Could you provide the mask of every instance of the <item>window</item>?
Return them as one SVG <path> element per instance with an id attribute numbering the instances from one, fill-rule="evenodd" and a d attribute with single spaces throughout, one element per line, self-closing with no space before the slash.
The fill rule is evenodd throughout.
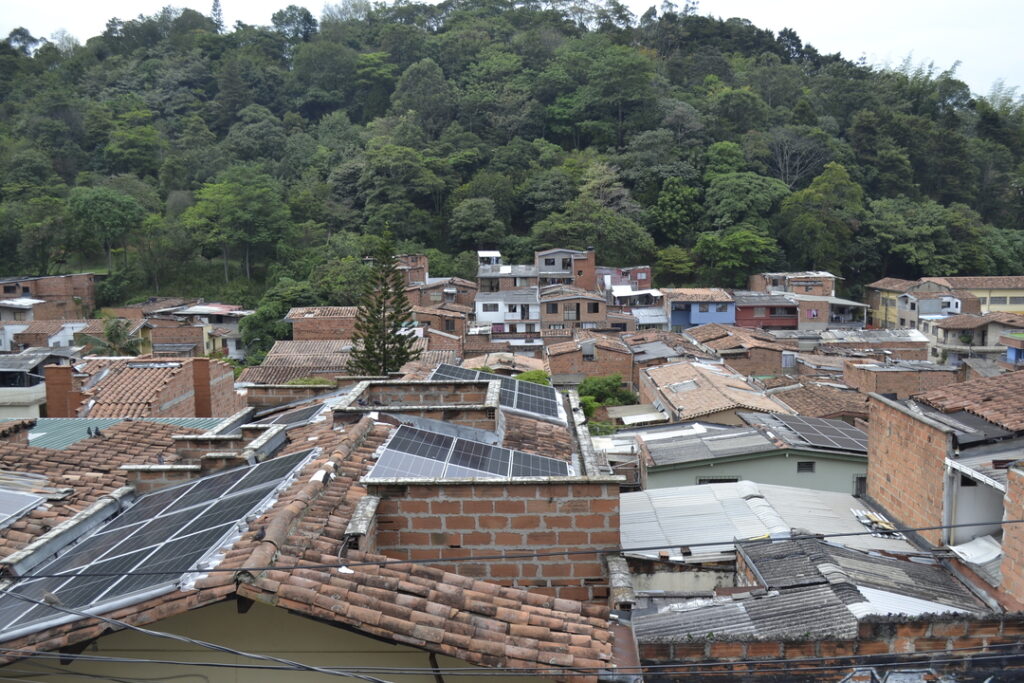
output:
<path id="1" fill-rule="evenodd" d="M 518 310 L 518 306 L 514 304 L 507 304 L 507 312 L 510 313 L 516 313 Z"/>
<path id="2" fill-rule="evenodd" d="M 867 478 L 863 475 L 858 475 L 854 477 L 854 491 L 853 495 L 859 497 L 866 495 L 867 491 Z"/>
<path id="3" fill-rule="evenodd" d="M 913 329 L 917 329 L 917 321 L 913 321 L 913 319 L 910 323 L 910 327 Z"/>
<path id="4" fill-rule="evenodd" d="M 588 302 L 587 312 L 593 314 L 600 313 L 600 302 Z"/>
<path id="5" fill-rule="evenodd" d="M 593 352 L 588 353 L 584 352 L 582 357 L 584 361 L 596 361 L 596 358 Z"/>
<path id="6" fill-rule="evenodd" d="M 536 331 L 536 324 L 534 323 L 527 323 L 525 327 L 526 327 L 526 332 L 529 333 L 535 333 Z"/>
<path id="7" fill-rule="evenodd" d="M 723 313 L 729 312 L 728 311 L 728 304 L 726 303 L 720 303 L 716 304 L 716 312 Z"/>
<path id="8" fill-rule="evenodd" d="M 1000 297 L 991 297 L 989 303 L 993 305 L 1007 304 L 1007 297 L 1002 296 Z"/>
<path id="9" fill-rule="evenodd" d="M 813 461 L 803 461 L 801 462 L 797 462 L 797 473 L 814 473 L 816 463 Z"/>
<path id="10" fill-rule="evenodd" d="M 500 279 L 486 279 L 487 289 L 484 291 L 491 292 L 496 292 L 500 290 Z"/>
<path id="11" fill-rule="evenodd" d="M 813 285 L 804 285 L 804 290 L 805 292 L 809 292 L 813 291 Z"/>
<path id="12" fill-rule="evenodd" d="M 440 302 L 442 298 L 442 292 L 431 292 L 429 297 L 431 302 Z"/>
<path id="13" fill-rule="evenodd" d="M 544 261 L 544 265 L 547 266 L 554 266 L 555 264 L 555 258 L 545 258 Z"/>
<path id="14" fill-rule="evenodd" d="M 5 294 L 10 294 L 17 293 L 17 285 L 4 285 L 3 290 Z"/>
<path id="15" fill-rule="evenodd" d="M 646 280 L 648 275 L 644 272 L 640 272 L 636 274 L 636 279 L 639 280 Z"/>
<path id="16" fill-rule="evenodd" d="M 571 258 L 564 258 L 563 257 L 561 266 L 563 270 L 571 270 Z"/>
<path id="17" fill-rule="evenodd" d="M 577 271 L 577 277 L 582 277 L 584 273 L 582 270 Z"/>
<path id="18" fill-rule="evenodd" d="M 23 286 L 21 289 L 22 294 L 26 295 L 30 294 L 30 288 L 27 286 Z"/>
<path id="19" fill-rule="evenodd" d="M 498 303 L 483 303 L 482 306 L 482 312 L 498 312 Z"/>
<path id="20" fill-rule="evenodd" d="M 916 302 L 910 302 L 909 306 L 910 308 L 910 310 L 916 310 Z"/>
<path id="21" fill-rule="evenodd" d="M 1009 303 L 1012 304 L 1024 304 L 1024 297 L 1020 296 L 1016 296 L 1014 297 L 1009 297 Z"/>
<path id="22" fill-rule="evenodd" d="M 548 329 L 559 330 L 564 329 L 564 325 L 562 324 L 551 324 Z"/>
<path id="23" fill-rule="evenodd" d="M 766 307 L 754 307 L 754 317 L 766 317 Z"/>
<path id="24" fill-rule="evenodd" d="M 444 327 L 445 331 L 450 332 L 455 331 L 455 321 L 449 318 L 444 320 Z"/>
<path id="25" fill-rule="evenodd" d="M 549 314 L 558 314 L 558 303 L 547 303 L 546 306 L 546 312 Z"/>
<path id="26" fill-rule="evenodd" d="M 961 475 L 960 486 L 963 487 L 973 487 L 977 486 L 977 481 L 967 476 Z"/>
<path id="27" fill-rule="evenodd" d="M 739 476 L 709 476 L 707 477 L 697 477 L 697 484 L 731 483 L 739 482 Z"/>
<path id="28" fill-rule="evenodd" d="M 708 312 L 709 310 L 709 304 L 707 303 L 700 303 L 698 306 L 699 312 Z"/>
<path id="29" fill-rule="evenodd" d="M 771 281 L 771 285 L 774 287 L 778 287 L 780 282 L 781 281 L 777 278 L 772 278 Z"/>
<path id="30" fill-rule="evenodd" d="M 899 321 L 900 328 L 901 327 L 906 327 L 906 322 L 904 318 L 900 318 Z"/>
<path id="31" fill-rule="evenodd" d="M 922 323 L 921 326 L 921 330 L 926 333 L 928 333 L 930 329 L 929 324 L 927 323 Z"/>
<path id="32" fill-rule="evenodd" d="M 984 305 L 986 305 L 988 303 L 987 298 L 988 297 L 979 297 L 979 304 Z"/>

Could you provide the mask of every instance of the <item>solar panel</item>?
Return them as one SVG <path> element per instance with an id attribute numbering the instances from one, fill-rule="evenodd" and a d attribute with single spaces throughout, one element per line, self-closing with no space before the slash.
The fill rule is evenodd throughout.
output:
<path id="1" fill-rule="evenodd" d="M 431 375 L 432 380 L 463 380 L 500 381 L 499 402 L 501 406 L 544 418 L 565 422 L 559 410 L 561 399 L 558 391 L 552 387 L 518 380 L 500 375 L 444 364 L 440 364 Z"/>
<path id="2" fill-rule="evenodd" d="M 807 442 L 817 447 L 867 452 L 867 436 L 865 432 L 842 421 L 819 418 L 813 418 L 801 416 L 775 415 L 774 417 Z"/>
<path id="3" fill-rule="evenodd" d="M 378 459 L 366 479 L 398 478 L 413 479 L 504 478 L 526 476 L 570 476 L 572 472 L 569 464 L 553 458 L 525 453 L 462 438 L 453 438 L 402 425 L 382 447 Z M 446 450 L 441 451 L 441 444 L 446 444 Z"/>
<path id="4" fill-rule="evenodd" d="M 65 606 L 76 609 L 101 611 L 114 601 L 122 602 L 143 591 L 164 587 L 172 588 L 183 574 L 216 549 L 238 529 L 239 522 L 251 514 L 307 460 L 315 448 L 189 482 L 143 496 L 126 512 L 65 552 L 54 561 L 37 569 L 36 574 L 67 574 L 34 579 L 29 574 L 9 591 L 39 600 L 46 591 L 55 594 Z M 32 631 L 44 622 L 69 621 L 67 614 L 48 606 L 33 605 L 13 596 L 2 596 L 0 600 L 0 634 Z"/>
<path id="5" fill-rule="evenodd" d="M 4 528 L 18 519 L 44 501 L 44 497 L 34 494 L 6 489 L 0 489 L 0 528 Z"/>
<path id="6" fill-rule="evenodd" d="M 284 424 L 295 425 L 302 424 L 307 422 L 323 409 L 323 404 L 317 404 L 315 405 L 301 408 L 269 416 L 255 422 L 254 424 Z"/>

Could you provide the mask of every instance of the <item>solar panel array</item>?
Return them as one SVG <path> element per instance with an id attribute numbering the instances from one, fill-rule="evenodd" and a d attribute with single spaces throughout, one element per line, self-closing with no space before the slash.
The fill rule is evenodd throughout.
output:
<path id="1" fill-rule="evenodd" d="M 537 477 L 568 476 L 573 474 L 568 463 L 556 459 L 421 430 L 404 425 L 398 428 L 382 449 L 376 463 L 366 478 L 431 479 Z"/>
<path id="2" fill-rule="evenodd" d="M 562 419 L 559 412 L 560 398 L 557 390 L 552 387 L 518 380 L 504 376 L 442 363 L 432 374 L 431 379 L 440 380 L 500 381 L 499 404 L 504 407 L 548 418 Z"/>
<path id="3" fill-rule="evenodd" d="M 864 431 L 839 420 L 786 415 L 775 415 L 774 417 L 810 444 L 818 447 L 851 451 L 867 452 L 867 435 Z"/>
<path id="4" fill-rule="evenodd" d="M 323 409 L 323 405 L 318 403 L 314 405 L 268 416 L 255 422 L 255 424 L 283 424 L 294 425 L 303 424 L 307 422 L 315 416 Z"/>
<path id="5" fill-rule="evenodd" d="M 49 575 L 34 579 L 29 575 L 8 591 L 40 601 L 47 592 L 55 595 L 64 606 L 83 611 L 102 611 L 104 606 L 142 592 L 174 586 L 181 576 L 240 529 L 238 525 L 277 489 L 294 470 L 306 461 L 314 449 L 309 449 L 251 466 L 234 469 L 141 496 L 133 506 L 50 563 L 33 571 L 37 575 Z M 27 630 L 40 623 L 63 618 L 66 614 L 47 605 L 35 605 L 8 594 L 0 598 L 0 633 Z"/>
<path id="6" fill-rule="evenodd" d="M 35 494 L 3 488 L 0 488 L 0 529 L 9 525 L 44 501 L 45 497 Z"/>

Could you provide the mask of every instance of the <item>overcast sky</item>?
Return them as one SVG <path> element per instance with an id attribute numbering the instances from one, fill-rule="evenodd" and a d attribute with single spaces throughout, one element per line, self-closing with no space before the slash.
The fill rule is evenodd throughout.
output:
<path id="1" fill-rule="evenodd" d="M 1020 28 L 1024 23 L 1024 3 L 1004 0 L 862 0 L 841 3 L 826 0 L 701 0 L 698 13 L 726 18 L 736 16 L 749 19 L 754 25 L 776 31 L 789 26 L 822 53 L 840 52 L 851 61 L 863 56 L 873 65 L 899 65 L 909 54 L 915 64 L 933 62 L 940 72 L 960 62 L 957 73 L 976 93 L 987 95 L 996 79 L 1003 79 L 1007 86 L 1024 86 L 1024 52 L 1021 48 Z M 63 28 L 82 42 L 102 32 L 108 18 L 131 19 L 141 14 L 152 15 L 168 4 L 208 13 L 213 0 L 99 0 L 94 3 L 77 0 L 50 0 L 46 2 L 19 0 L 0 0 L 0 35 L 6 35 L 13 28 L 24 25 L 34 36 L 46 37 Z M 250 24 L 269 24 L 272 13 L 292 3 L 303 5 L 318 17 L 325 3 L 299 0 L 221 0 L 225 22 L 230 27 L 237 19 Z M 652 4 L 651 0 L 626 0 L 638 16 Z"/>

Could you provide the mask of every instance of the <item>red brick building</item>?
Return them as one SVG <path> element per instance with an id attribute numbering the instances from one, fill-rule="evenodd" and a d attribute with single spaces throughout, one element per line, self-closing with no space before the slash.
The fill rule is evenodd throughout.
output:
<path id="1" fill-rule="evenodd" d="M 95 276 L 91 273 L 77 273 L 78 274 L 30 277 L 12 277 L 0 279 L 0 299 L 30 298 L 42 300 L 48 304 L 33 307 L 34 320 L 65 320 L 86 318 L 95 308 Z"/>
<path id="2" fill-rule="evenodd" d="M 234 389 L 234 375 L 231 366 L 223 362 L 204 358 L 186 358 L 172 359 L 139 357 L 131 359 L 95 359 L 78 366 L 45 366 L 48 417 L 209 417 L 230 416 L 245 407 L 245 400 Z"/>
<path id="3" fill-rule="evenodd" d="M 354 332 L 355 323 L 358 307 L 345 307 L 322 306 L 320 307 L 302 307 L 292 308 L 285 317 L 285 322 L 292 323 L 292 339 L 297 341 L 304 340 L 322 340 L 351 339 Z"/>
<path id="4" fill-rule="evenodd" d="M 588 377 L 616 374 L 621 376 L 625 384 L 632 385 L 633 372 L 632 363 L 633 355 L 628 346 L 618 338 L 584 332 L 571 341 L 555 344 L 545 347 L 547 365 L 554 385 L 577 385 Z"/>

